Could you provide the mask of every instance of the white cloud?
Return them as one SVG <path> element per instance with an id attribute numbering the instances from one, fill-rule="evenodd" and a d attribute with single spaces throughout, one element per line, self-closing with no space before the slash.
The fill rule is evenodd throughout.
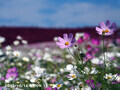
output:
<path id="1" fill-rule="evenodd" d="M 110 19 L 110 20 L 119 22 L 120 20 L 120 8 L 114 8 L 107 5 L 103 5 L 101 6 L 89 3 L 78 3 L 74 4 L 66 4 L 62 5 L 62 7 L 57 10 L 57 11 L 52 17 L 54 21 L 55 23 L 56 21 L 56 26 L 63 26 L 63 27 L 67 25 L 69 26 L 73 24 L 79 24 L 79 26 L 84 25 L 82 24 L 87 25 L 97 25 L 99 22 L 104 20 L 105 21 L 106 19 Z"/>
<path id="2" fill-rule="evenodd" d="M 46 23 L 44 21 L 45 18 L 46 20 L 48 15 L 46 15 L 42 13 L 38 12 L 41 10 L 48 9 L 49 7 L 46 2 L 46 0 L 13 0 L 10 2 L 3 2 L 4 6 L 4 8 L 3 6 L 0 10 L 1 15 L 0 13 L 0 18 L 7 20 L 11 19 L 14 20 L 16 20 L 12 23 L 14 24 L 14 22 L 19 24 L 22 23 L 37 24 L 37 25 Z M 12 25 L 11 22 L 10 24 Z M 17 20 L 17 22 L 15 21 Z"/>
<path id="3" fill-rule="evenodd" d="M 15 26 L 13 25 L 22 26 L 20 25 L 27 26 L 41 26 L 50 27 L 48 26 L 57 27 L 73 27 L 87 25 L 89 26 L 94 25 L 98 25 L 99 22 L 102 21 L 109 19 L 118 23 L 120 20 L 120 8 L 115 8 L 111 6 L 107 5 L 99 5 L 91 3 L 79 3 L 81 2 L 75 3 L 63 3 L 59 5 L 56 5 L 56 3 L 49 0 L 10 0 L 11 1 L 7 0 L 0 2 L 1 3 L 4 5 L 0 6 L 0 19 L 6 20 L 6 21 L 2 22 L 0 22 L 0 25 L 4 25 Z M 49 10 L 51 10 L 54 12 L 50 13 L 45 13 Z M 10 21 L 12 22 L 7 22 L 7 20 L 12 20 Z M 46 12 L 44 11 L 47 10 Z"/>

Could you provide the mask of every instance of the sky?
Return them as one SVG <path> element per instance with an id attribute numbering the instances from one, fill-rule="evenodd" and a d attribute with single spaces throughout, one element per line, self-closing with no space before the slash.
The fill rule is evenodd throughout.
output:
<path id="1" fill-rule="evenodd" d="M 68 27 L 73 28 L 79 27 L 94 26 L 98 25 L 101 21 L 111 20 L 112 22 L 116 22 L 117 25 L 120 26 L 120 0 L 0 0 L 0 26 L 14 26 L 21 27 L 19 26 L 26 27 L 55 27 L 59 28 L 63 27 L 64 28 Z"/>

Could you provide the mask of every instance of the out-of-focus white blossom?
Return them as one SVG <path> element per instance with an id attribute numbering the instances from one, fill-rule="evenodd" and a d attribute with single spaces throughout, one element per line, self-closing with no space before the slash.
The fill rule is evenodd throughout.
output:
<path id="1" fill-rule="evenodd" d="M 85 34 L 83 33 L 76 33 L 75 36 L 76 40 L 77 40 Z"/>
<path id="2" fill-rule="evenodd" d="M 85 67 L 84 70 L 85 71 L 81 71 L 85 74 L 97 74 L 98 72 L 98 70 L 95 70 L 97 69 L 93 67 L 90 71 L 90 68 L 89 67 Z"/>
<path id="3" fill-rule="evenodd" d="M 23 57 L 23 61 L 28 62 L 29 62 L 29 58 L 27 57 Z"/>
<path id="4" fill-rule="evenodd" d="M 24 43 L 25 45 L 28 44 L 28 41 L 24 40 L 21 41 L 23 45 Z"/>
<path id="5" fill-rule="evenodd" d="M 9 45 L 4 48 L 9 51 L 12 50 L 12 47 Z"/>
<path id="6" fill-rule="evenodd" d="M 20 57 L 21 56 L 21 52 L 19 51 L 13 51 L 13 55 L 16 57 Z"/>
<path id="7" fill-rule="evenodd" d="M 115 75 L 111 75 L 113 74 L 111 73 L 107 74 L 103 77 L 109 81 L 107 82 L 115 80 L 116 74 Z"/>
<path id="8" fill-rule="evenodd" d="M 58 41 L 58 37 L 54 37 L 54 41 Z"/>
<path id="9" fill-rule="evenodd" d="M 1 36 L 0 37 L 0 44 L 4 42 L 5 40 L 5 38 Z"/>
<path id="10" fill-rule="evenodd" d="M 22 40 L 22 37 L 20 35 L 16 37 L 18 40 Z"/>
<path id="11" fill-rule="evenodd" d="M 16 40 L 12 43 L 16 46 L 17 46 L 21 43 L 17 40 Z"/>

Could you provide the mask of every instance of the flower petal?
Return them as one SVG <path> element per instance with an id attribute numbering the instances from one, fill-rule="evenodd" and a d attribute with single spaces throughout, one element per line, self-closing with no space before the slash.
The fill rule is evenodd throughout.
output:
<path id="1" fill-rule="evenodd" d="M 104 30 L 108 29 L 107 28 L 105 24 L 103 23 L 105 22 L 101 22 L 100 25 L 100 27 Z"/>
<path id="2" fill-rule="evenodd" d="M 58 36 L 58 41 L 64 43 L 65 41 L 63 38 L 59 37 Z"/>
<path id="3" fill-rule="evenodd" d="M 60 48 L 62 49 L 66 48 L 66 47 L 61 45 Z"/>
<path id="4" fill-rule="evenodd" d="M 56 44 L 59 46 L 64 44 L 60 42 L 56 42 Z"/>
<path id="5" fill-rule="evenodd" d="M 109 20 L 106 21 L 106 26 L 109 27 L 110 27 L 111 23 L 111 21 Z"/>
<path id="6" fill-rule="evenodd" d="M 117 29 L 116 23 L 113 23 L 110 28 L 110 29 L 114 29 L 115 32 Z"/>
<path id="7" fill-rule="evenodd" d="M 70 33 L 68 38 L 72 40 L 73 36 L 73 35 L 74 34 Z"/>
<path id="8" fill-rule="evenodd" d="M 62 49 L 66 48 L 65 47 L 65 45 L 60 42 L 56 42 L 57 45 Z"/>
<path id="9" fill-rule="evenodd" d="M 103 31 L 101 28 L 97 27 L 96 26 L 96 31 L 101 32 Z"/>
<path id="10" fill-rule="evenodd" d="M 71 42 L 72 43 L 74 43 L 76 40 L 74 37 Z"/>
<path id="11" fill-rule="evenodd" d="M 68 35 L 67 34 L 63 34 L 63 38 L 66 40 L 68 40 Z"/>

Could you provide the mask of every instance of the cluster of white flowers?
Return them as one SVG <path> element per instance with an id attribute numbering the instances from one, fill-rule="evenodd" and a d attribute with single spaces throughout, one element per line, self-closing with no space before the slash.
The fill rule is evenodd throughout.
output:
<path id="1" fill-rule="evenodd" d="M 117 80 L 118 75 L 116 74 L 112 75 L 112 73 L 108 73 L 110 74 L 107 74 L 103 77 L 109 81 L 107 82 L 110 82 L 116 80 Z"/>
<path id="2" fill-rule="evenodd" d="M 20 45 L 21 42 L 23 45 L 29 44 L 28 43 L 28 41 L 24 40 L 21 36 L 17 36 L 16 39 L 18 40 L 16 40 L 12 43 L 16 46 Z"/>

